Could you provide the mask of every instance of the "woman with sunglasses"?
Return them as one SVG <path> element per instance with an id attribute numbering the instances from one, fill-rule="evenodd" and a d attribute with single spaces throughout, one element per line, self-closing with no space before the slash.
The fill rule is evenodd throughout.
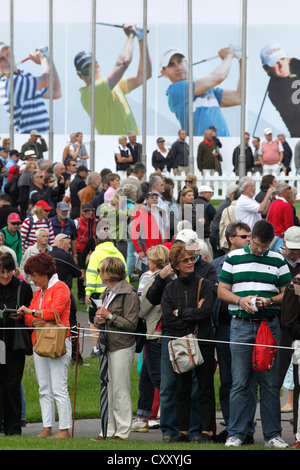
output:
<path id="1" fill-rule="evenodd" d="M 18 213 L 12 212 L 7 218 L 7 226 L 0 230 L 4 233 L 5 239 L 5 245 L 12 249 L 15 253 L 17 258 L 17 262 L 20 267 L 22 256 L 22 239 L 20 229 L 22 223 L 20 217 Z"/>
<path id="2" fill-rule="evenodd" d="M 205 339 L 205 342 L 198 342 L 204 360 L 203 364 L 194 369 L 198 381 L 200 416 L 202 433 L 198 436 L 194 436 L 192 441 L 198 443 L 206 443 L 211 442 L 211 435 L 214 429 L 215 417 L 214 372 L 214 346 L 206 340 L 213 339 L 213 334 L 211 314 L 213 303 L 213 295 L 209 280 L 203 279 L 198 300 L 197 295 L 200 278 L 195 272 L 195 252 L 187 249 L 185 243 L 174 243 L 170 251 L 170 265 L 177 274 L 177 278 L 166 285 L 161 301 L 163 325 L 172 337 L 181 337 L 194 331 L 198 327 L 197 339 Z M 186 442 L 191 441 L 188 432 L 189 426 L 193 370 L 182 374 L 176 374 L 176 410 L 179 433 L 172 438 L 172 442 Z"/>

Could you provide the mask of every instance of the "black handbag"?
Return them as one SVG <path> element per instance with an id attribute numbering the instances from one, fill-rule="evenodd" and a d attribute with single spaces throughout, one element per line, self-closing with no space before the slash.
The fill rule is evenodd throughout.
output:
<path id="1" fill-rule="evenodd" d="M 32 333 L 32 329 L 25 326 L 23 320 L 17 319 L 15 322 L 14 336 L 13 351 L 23 353 L 27 355 L 33 355 L 33 347 L 31 337 Z M 18 288 L 17 297 L 17 308 L 21 307 L 20 306 L 20 293 L 23 280 L 21 280 Z"/>
<path id="2" fill-rule="evenodd" d="M 146 341 L 146 336 L 147 328 L 146 321 L 144 318 L 140 317 L 138 317 L 138 324 L 135 332 L 140 334 L 135 335 L 136 347 L 136 353 L 140 353 L 142 350 Z"/>

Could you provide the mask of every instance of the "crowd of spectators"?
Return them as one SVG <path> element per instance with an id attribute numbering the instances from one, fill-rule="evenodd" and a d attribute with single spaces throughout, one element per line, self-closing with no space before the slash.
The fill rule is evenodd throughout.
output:
<path id="1" fill-rule="evenodd" d="M 41 282 L 36 282 L 37 268 L 29 268 L 32 258 L 43 255 L 46 265 L 49 256 L 55 260 L 57 278 L 68 286 L 68 322 L 76 339 L 76 303 L 87 306 L 93 345 L 90 358 L 100 357 L 98 334 L 105 323 L 107 331 L 135 332 L 138 315 L 144 316 L 147 324 L 147 337 L 142 356 L 137 417 L 132 424 L 128 385 L 135 349 L 133 335 L 108 335 L 109 368 L 113 378 L 109 391 L 110 411 L 108 438 L 126 439 L 131 432 L 148 432 L 160 409 L 160 426 L 164 442 L 223 442 L 230 447 L 254 442 L 254 418 L 258 389 L 270 399 L 272 411 L 265 404 L 265 399 L 261 394 L 261 405 L 264 410 L 264 436 L 268 447 L 287 447 L 281 435 L 279 404 L 280 390 L 290 375 L 292 342 L 297 339 L 279 320 L 284 305 L 284 293 L 300 271 L 300 223 L 295 210 L 296 192 L 287 182 L 277 182 L 278 169 L 290 172 L 290 159 L 284 157 L 285 145 L 284 136 L 273 141 L 271 128 L 265 130 L 266 141 L 254 153 L 248 146 L 250 135 L 246 133 L 246 170 L 262 172 L 260 192 L 256 194 L 254 182 L 251 177 L 238 178 L 239 147 L 234 150 L 232 161 L 238 180 L 227 188 L 225 199 L 216 210 L 212 200 L 213 190 L 209 185 L 197 185 L 197 176 L 189 172 L 189 151 L 185 132 L 181 128 L 176 142 L 168 150 L 163 137 L 157 138 L 157 147 L 152 156 L 153 173 L 146 177 L 146 167 L 140 162 L 142 149 L 134 133 L 120 137 L 115 152 L 116 169 L 104 168 L 98 173 L 88 170 L 89 157 L 80 132 L 70 135 L 70 142 L 63 151 L 62 161 L 53 163 L 45 158 L 48 146 L 36 130 L 20 151 L 1 147 L 0 246 L 0 256 L 11 256 L 18 276 L 31 287 L 33 301 L 23 309 L 26 325 L 34 314 L 41 289 L 52 288 L 50 275 Z M 247 325 L 254 323 L 256 332 L 262 320 L 277 322 L 273 329 L 278 342 L 290 349 L 280 351 L 272 371 L 254 373 L 248 354 L 230 347 L 234 324 Z M 197 325 L 198 338 L 212 343 L 199 342 L 205 362 L 193 373 L 179 377 L 172 368 L 168 353 L 169 336 L 182 336 L 194 330 Z M 221 171 L 222 145 L 212 125 L 198 148 L 197 163 L 201 173 Z M 214 375 L 217 364 L 220 371 L 220 401 L 225 427 L 222 432 L 216 433 Z M 175 200 L 173 175 L 184 172 L 186 179 Z M 298 418 L 296 408 L 290 400 L 282 412 L 294 410 L 296 445 Z M 118 394 L 123 386 L 127 409 L 120 412 Z M 7 434 L 20 434 L 21 418 L 19 424 L 3 428 Z M 204 279 L 200 292 L 201 302 L 195 297 L 200 277 Z M 76 359 L 76 340 L 67 354 Z M 0 292 L 3 273 L 8 270 L 0 261 Z M 50 435 L 52 427 L 45 425 L 41 437 Z M 251 297 L 256 297 L 258 307 L 252 311 Z M 64 426 L 59 436 L 65 438 L 68 434 Z M 240 398 L 248 410 L 238 406 Z M 22 386 L 16 395 L 21 402 Z M 272 156 L 275 151 L 279 153 L 277 162 Z M 256 338 L 244 335 L 249 343 Z M 243 257 L 248 266 L 242 271 Z M 254 136 L 253 147 L 260 140 Z M 213 339 L 218 339 L 220 344 L 214 346 Z M 73 278 L 78 284 L 73 290 Z M 245 278 L 239 273 L 248 271 Z M 230 368 L 235 363 L 235 374 Z M 80 353 L 77 360 L 82 364 Z"/>

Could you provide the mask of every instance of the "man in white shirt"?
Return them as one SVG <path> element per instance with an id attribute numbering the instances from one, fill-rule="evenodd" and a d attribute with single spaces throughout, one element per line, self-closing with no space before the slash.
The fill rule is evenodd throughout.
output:
<path id="1" fill-rule="evenodd" d="M 240 221 L 248 224 L 251 230 L 256 222 L 262 218 L 260 214 L 266 214 L 272 199 L 272 197 L 275 191 L 274 187 L 271 186 L 268 190 L 265 197 L 261 203 L 259 203 L 254 199 L 255 191 L 255 185 L 252 179 L 248 177 L 243 177 L 240 182 L 239 187 L 241 195 L 238 199 L 236 205 L 236 210 L 235 212 L 237 221 Z"/>

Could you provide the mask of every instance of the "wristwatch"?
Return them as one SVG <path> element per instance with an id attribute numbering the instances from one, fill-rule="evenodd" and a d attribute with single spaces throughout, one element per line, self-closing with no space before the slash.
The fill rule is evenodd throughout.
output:
<path id="1" fill-rule="evenodd" d="M 36 309 L 33 309 L 32 311 L 32 315 L 35 316 Z"/>
<path id="2" fill-rule="evenodd" d="M 275 303 L 272 297 L 270 298 L 270 302 L 269 306 L 275 305 Z"/>

